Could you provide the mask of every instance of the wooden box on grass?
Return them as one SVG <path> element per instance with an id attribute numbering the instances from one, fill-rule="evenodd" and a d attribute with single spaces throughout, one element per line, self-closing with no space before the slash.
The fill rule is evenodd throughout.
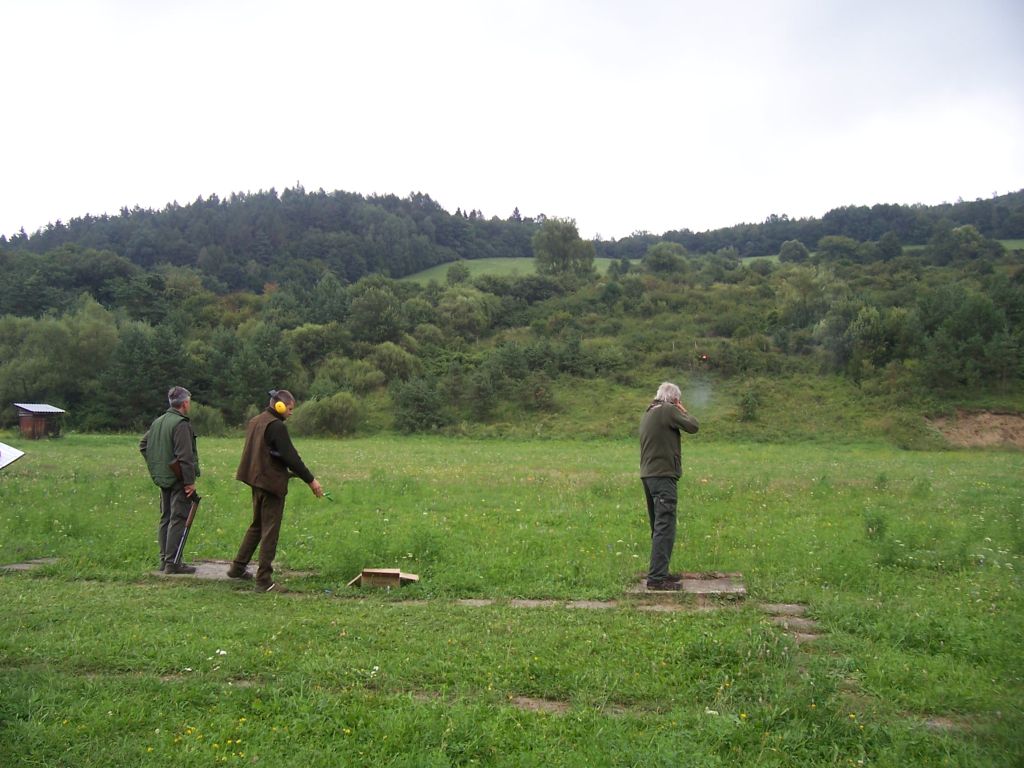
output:
<path id="1" fill-rule="evenodd" d="M 347 586 L 360 586 L 396 588 L 408 583 L 418 582 L 419 576 L 415 574 L 403 573 L 398 569 L 376 568 L 365 568 Z"/>

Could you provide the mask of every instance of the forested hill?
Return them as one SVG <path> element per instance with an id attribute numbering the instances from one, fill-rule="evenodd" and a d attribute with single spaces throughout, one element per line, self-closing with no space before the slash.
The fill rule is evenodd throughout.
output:
<path id="1" fill-rule="evenodd" d="M 505 219 L 475 211 L 449 213 L 426 194 L 369 196 L 345 192 L 308 191 L 300 188 L 200 199 L 186 205 L 170 204 L 162 210 L 124 209 L 116 216 L 87 216 L 53 224 L 35 233 L 0 237 L 0 251 L 9 285 L 59 284 L 62 272 L 90 272 L 83 289 L 161 265 L 195 268 L 208 289 L 221 294 L 233 291 L 261 292 L 266 283 L 315 282 L 328 271 L 349 285 L 370 274 L 400 277 L 458 259 L 532 256 L 531 238 L 546 217 L 523 218 L 517 209 Z M 662 240 L 677 243 L 696 255 L 734 249 L 739 257 L 775 255 L 785 241 L 798 241 L 812 250 L 823 236 L 841 236 L 861 242 L 876 241 L 891 232 L 902 245 L 923 244 L 948 228 L 970 224 L 985 238 L 1024 238 L 1024 190 L 988 199 L 935 206 L 899 205 L 848 206 L 831 210 L 819 219 L 771 215 L 766 221 L 698 233 L 685 229 L 658 234 L 638 233 L 624 239 L 594 242 L 597 257 L 640 259 L 650 246 Z M 14 314 L 35 314 L 32 308 L 24 307 Z"/>
<path id="2" fill-rule="evenodd" d="M 166 406 L 163 394 L 173 382 L 187 386 L 196 397 L 195 420 L 204 436 L 244 422 L 272 387 L 288 387 L 302 401 L 293 425 L 309 434 L 441 430 L 470 434 L 628 435 L 635 427 L 636 409 L 659 380 L 684 379 L 696 388 L 689 397 L 712 426 L 701 435 L 810 438 L 886 435 L 907 446 L 930 439 L 920 415 L 971 404 L 1015 411 L 1024 410 L 1024 192 L 991 200 L 929 208 L 888 206 L 837 209 L 819 220 L 776 219 L 697 235 L 683 232 L 597 243 L 582 240 L 573 221 L 554 218 L 486 218 L 477 211 L 449 214 L 427 196 L 376 197 L 296 190 L 197 201 L 189 205 L 77 220 L 0 243 L 0 429 L 15 422 L 17 402 L 46 402 L 68 410 L 67 426 L 80 430 L 140 429 Z M 537 272 L 503 275 L 473 271 L 464 260 L 485 256 L 531 256 Z M 443 279 L 424 284 L 395 277 L 451 261 Z M 595 255 L 615 257 L 595 270 Z"/>
<path id="3" fill-rule="evenodd" d="M 87 216 L 53 224 L 29 236 L 22 232 L 7 240 L 0 236 L 0 251 L 27 252 L 41 255 L 69 246 L 114 254 L 145 270 L 161 264 L 198 268 L 207 287 L 219 293 L 242 290 L 261 292 L 265 283 L 281 283 L 284 274 L 296 281 L 319 279 L 327 270 L 347 284 L 371 273 L 399 277 L 453 260 L 503 256 L 531 256 L 531 238 L 537 224 L 514 211 L 507 220 L 485 218 L 477 211 L 448 213 L 427 195 L 365 197 L 348 192 L 307 192 L 301 188 L 233 195 L 228 200 L 212 196 L 186 205 L 170 204 L 162 210 L 124 209 L 116 216 Z M 99 266 L 112 270 L 118 266 L 106 258 Z"/>

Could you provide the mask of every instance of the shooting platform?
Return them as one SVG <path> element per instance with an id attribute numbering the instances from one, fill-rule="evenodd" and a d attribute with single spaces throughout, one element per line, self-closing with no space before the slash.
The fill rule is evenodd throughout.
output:
<path id="1" fill-rule="evenodd" d="M 397 588 L 405 584 L 419 582 L 419 575 L 404 573 L 397 569 L 375 568 L 366 568 L 346 585 L 350 586 L 362 586 L 390 588 Z"/>
<path id="2" fill-rule="evenodd" d="M 711 573 L 682 573 L 681 591 L 669 591 L 647 590 L 645 577 L 626 592 L 630 595 L 662 595 L 685 594 L 698 595 L 706 597 L 719 597 L 737 599 L 746 597 L 747 592 L 743 580 L 742 573 L 722 573 L 715 572 Z"/>
<path id="3" fill-rule="evenodd" d="M 195 560 L 188 563 L 196 568 L 195 574 L 167 574 L 161 571 L 152 571 L 154 576 L 178 579 L 194 579 L 212 581 L 221 581 L 252 585 L 251 581 L 245 582 L 241 580 L 231 579 L 227 576 L 227 571 L 232 565 L 231 561 L 225 560 Z M 277 568 L 274 574 L 283 580 L 291 577 L 298 578 L 310 576 L 312 572 L 302 571 L 295 571 Z M 255 572 L 251 565 L 248 569 L 251 575 Z"/>

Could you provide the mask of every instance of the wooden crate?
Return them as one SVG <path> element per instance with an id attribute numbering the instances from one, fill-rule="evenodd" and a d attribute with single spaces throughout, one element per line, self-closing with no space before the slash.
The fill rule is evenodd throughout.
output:
<path id="1" fill-rule="evenodd" d="M 399 569 L 377 568 L 366 568 L 347 584 L 351 586 L 359 586 L 397 588 L 405 584 L 419 582 L 419 576 L 415 574 L 403 573 Z"/>

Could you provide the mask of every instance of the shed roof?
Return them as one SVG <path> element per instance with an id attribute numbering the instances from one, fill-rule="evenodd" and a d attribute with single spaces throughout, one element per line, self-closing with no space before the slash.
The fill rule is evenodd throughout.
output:
<path id="1" fill-rule="evenodd" d="M 64 410 L 48 404 L 26 403 L 14 403 L 13 405 L 18 408 L 27 412 L 40 414 L 53 413 L 51 414 L 66 413 Z"/>

